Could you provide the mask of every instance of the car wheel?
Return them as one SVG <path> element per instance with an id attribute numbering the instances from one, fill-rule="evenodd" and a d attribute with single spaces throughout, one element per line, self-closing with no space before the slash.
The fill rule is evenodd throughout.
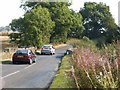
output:
<path id="1" fill-rule="evenodd" d="M 32 64 L 32 60 L 30 58 L 29 62 L 30 66 Z"/>
<path id="2" fill-rule="evenodd" d="M 34 63 L 36 63 L 36 57 L 33 62 Z"/>
<path id="3" fill-rule="evenodd" d="M 50 55 L 53 55 L 53 53 L 50 53 Z"/>
<path id="4" fill-rule="evenodd" d="M 41 55 L 44 55 L 44 53 L 41 53 Z"/>
<path id="5" fill-rule="evenodd" d="M 15 64 L 17 63 L 13 61 L 12 63 Z"/>

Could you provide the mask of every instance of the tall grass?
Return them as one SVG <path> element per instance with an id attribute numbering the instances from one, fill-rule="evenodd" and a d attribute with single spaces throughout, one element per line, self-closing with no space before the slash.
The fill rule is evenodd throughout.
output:
<path id="1" fill-rule="evenodd" d="M 88 46 L 85 40 L 85 43 L 83 44 L 83 41 L 78 43 L 81 43 L 76 45 L 78 45 L 78 47 L 74 52 L 72 56 L 73 64 L 75 69 L 75 73 L 79 82 L 78 83 L 81 88 L 102 88 L 100 89 L 107 88 L 120 88 L 120 70 L 120 43 L 119 43 L 115 46 L 113 45 L 107 46 L 103 49 L 100 51 L 92 44 L 94 43 L 89 43 Z M 87 45 L 86 46 L 81 46 L 83 45 Z M 92 50 L 93 49 L 95 50 Z"/>
<path id="2" fill-rule="evenodd" d="M 13 51 L 11 52 L 2 52 L 2 61 L 7 59 L 11 60 L 12 58 L 12 56 L 14 52 Z"/>
<path id="3" fill-rule="evenodd" d="M 84 48 L 88 48 L 88 47 L 93 51 L 97 51 L 96 45 L 95 42 L 91 41 L 93 40 L 88 40 L 90 39 L 86 37 L 82 37 L 84 38 L 80 40 L 78 39 L 70 39 L 68 42 L 69 45 L 70 43 L 73 47 L 77 48 L 81 47 L 80 48 L 82 47 Z"/>

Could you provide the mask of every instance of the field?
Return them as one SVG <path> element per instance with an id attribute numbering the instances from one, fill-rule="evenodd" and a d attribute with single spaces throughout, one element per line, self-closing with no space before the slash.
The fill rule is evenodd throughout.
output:
<path id="1" fill-rule="evenodd" d="M 7 48 L 14 47 L 14 44 L 12 44 L 9 42 L 10 40 L 8 36 L 0 36 L 0 40 L 2 48 L 2 49 Z"/>
<path id="2" fill-rule="evenodd" d="M 13 53 L 17 47 L 16 46 L 16 45 L 9 42 L 10 40 L 8 36 L 0 36 L 0 52 L 2 55 L 2 60 L 10 59 Z"/>

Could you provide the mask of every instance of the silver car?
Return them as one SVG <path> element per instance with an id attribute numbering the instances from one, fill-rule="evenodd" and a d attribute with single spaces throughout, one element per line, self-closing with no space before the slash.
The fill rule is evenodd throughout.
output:
<path id="1" fill-rule="evenodd" d="M 55 54 L 55 47 L 54 49 L 53 45 L 44 45 L 41 50 L 41 54 L 43 55 L 44 54 L 51 54 L 51 55 Z"/>

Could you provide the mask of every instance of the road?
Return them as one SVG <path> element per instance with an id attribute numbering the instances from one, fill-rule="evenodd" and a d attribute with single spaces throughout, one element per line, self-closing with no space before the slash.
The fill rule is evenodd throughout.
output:
<path id="1" fill-rule="evenodd" d="M 52 55 L 41 55 L 37 56 L 37 60 L 36 63 L 32 64 L 33 65 L 23 64 L 14 65 L 12 64 L 3 64 L 2 67 L 2 87 L 5 88 L 48 88 L 54 77 L 58 69 L 63 56 L 66 50 L 72 46 L 63 46 L 65 47 L 60 47 L 57 49 L 56 50 L 56 54 L 51 56 Z"/>

